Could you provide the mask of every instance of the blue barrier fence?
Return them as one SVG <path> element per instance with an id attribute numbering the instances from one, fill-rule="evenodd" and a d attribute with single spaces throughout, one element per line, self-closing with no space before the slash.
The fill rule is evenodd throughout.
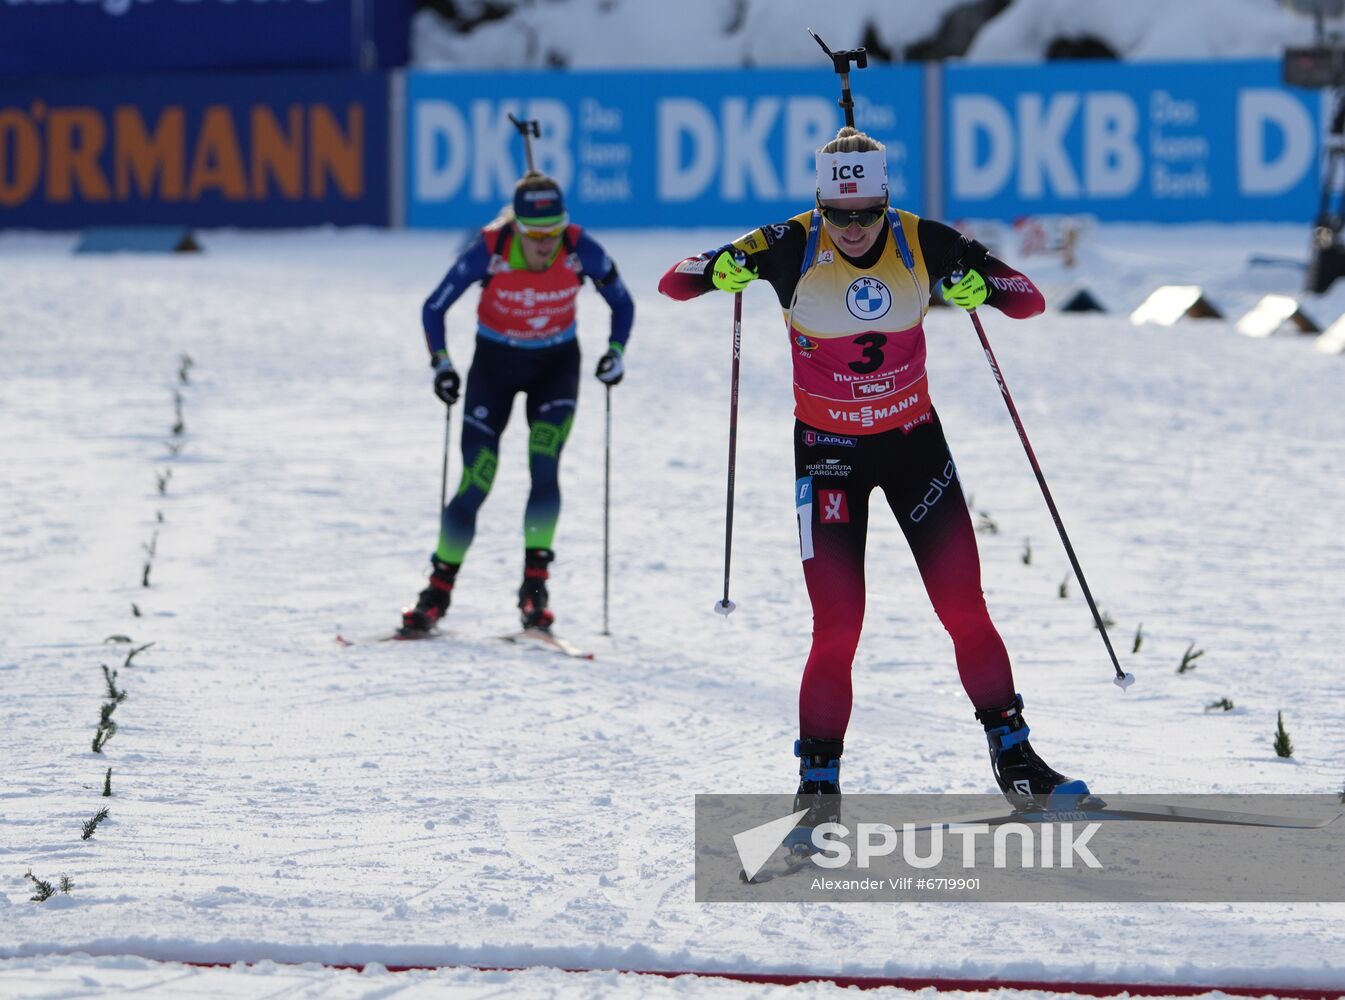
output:
<path id="1" fill-rule="evenodd" d="M 1052 64 L 1028 68 L 948 68 L 940 114 L 945 125 L 945 213 L 951 217 L 1012 217 L 1032 214 L 1087 213 L 1104 220 L 1185 221 L 1308 220 L 1312 215 L 1318 185 L 1322 106 L 1318 94 L 1281 85 L 1278 64 L 1272 60 L 1152 65 L 1101 63 Z"/>
<path id="2" fill-rule="evenodd" d="M 888 144 L 893 201 L 925 214 L 1009 220 L 1031 214 L 1087 213 L 1109 221 L 1305 221 L 1313 216 L 1325 109 L 1319 94 L 1283 86 L 1274 60 L 1178 64 L 1059 63 L 1008 67 L 931 67 L 932 87 L 920 69 L 875 67 L 854 75 L 857 125 Z M 479 224 L 505 201 L 524 161 L 504 113 L 524 114 L 542 120 L 539 166 L 563 181 L 575 215 L 596 226 L 754 225 L 803 211 L 812 199 L 812 153 L 841 125 L 833 78 L 819 70 L 738 72 L 448 75 L 422 72 L 409 73 L 406 108 L 406 223 L 417 227 Z"/>
<path id="3" fill-rule="evenodd" d="M 169 223 L 258 226 L 362 223 L 456 228 L 481 226 L 507 202 L 526 161 L 507 113 L 540 120 L 536 165 L 561 180 L 574 218 L 593 227 L 712 226 L 745 228 L 787 217 L 809 208 L 813 195 L 813 154 L 841 125 L 834 75 L 819 69 L 684 72 L 605 72 L 298 74 L 9 82 L 0 96 L 0 226 L 71 228 L 97 224 Z M 1057 63 L 1009 67 L 873 67 L 855 75 L 857 125 L 887 144 L 893 201 L 932 217 L 1011 220 L 1029 214 L 1084 213 L 1109 221 L 1308 221 L 1315 212 L 1326 109 L 1321 94 L 1282 86 L 1274 60 L 1178 64 Z"/>
<path id="4" fill-rule="evenodd" d="M 408 74 L 406 101 L 406 222 L 412 226 L 478 226 L 508 200 L 525 163 L 522 146 L 505 114 L 539 119 L 542 136 L 533 143 L 538 167 L 561 181 L 574 216 L 593 226 L 702 226 L 763 223 L 786 218 L 810 206 L 814 190 L 814 153 L 844 124 L 830 78 L 820 72 L 760 71 L 649 73 Z M 856 115 L 858 125 L 888 145 L 890 182 L 894 197 L 907 204 L 923 203 L 923 166 L 918 156 L 923 89 L 920 69 L 877 68 L 866 72 Z"/>

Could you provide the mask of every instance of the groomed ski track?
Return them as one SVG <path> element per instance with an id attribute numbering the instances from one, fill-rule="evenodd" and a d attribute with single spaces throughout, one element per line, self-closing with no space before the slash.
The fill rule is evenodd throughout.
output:
<path id="1" fill-rule="evenodd" d="M 693 974 L 709 996 L 758 996 L 775 981 L 712 979 L 710 973 L 884 980 L 905 988 L 1074 990 L 1105 984 L 1163 991 L 1335 996 L 1345 987 L 1345 906 L 1337 904 L 834 905 L 693 903 L 690 805 L 696 792 L 788 790 L 797 684 L 810 629 L 793 525 L 788 352 L 775 300 L 761 287 L 746 293 L 732 619 L 712 615 L 722 584 L 723 483 L 731 305 L 727 297 L 677 306 L 652 293 L 664 265 L 736 233 L 600 233 L 640 301 L 626 382 L 614 391 L 613 634 L 600 637 L 602 397 L 590 374 L 606 333 L 606 308 L 589 288 L 580 293 L 585 385 L 561 475 L 565 499 L 551 594 L 566 636 L 599 654 L 592 664 L 510 647 L 399 643 L 341 649 L 331 636 L 391 628 L 421 585 L 434 530 L 443 421 L 418 336 L 419 304 L 453 256 L 460 234 L 351 232 L 201 234 L 207 253 L 195 258 L 71 258 L 65 236 L 0 236 L 0 260 L 18 292 L 0 299 L 0 483 L 8 512 L 0 536 L 0 997 L 56 991 L 178 996 L 190 981 L 246 996 L 274 994 L 275 976 L 337 996 L 372 994 L 385 968 L 408 968 L 398 986 L 545 998 L 631 987 L 652 998 L 678 994 L 661 976 Z M 943 309 L 929 318 L 931 385 L 974 510 L 999 528 L 979 534 L 988 602 L 1010 649 L 1042 754 L 1105 792 L 1334 793 L 1345 779 L 1338 664 L 1345 624 L 1328 597 L 1344 590 L 1345 366 L 1295 336 L 1251 341 L 1226 322 L 1132 329 L 1124 313 L 1158 283 L 1200 281 L 1230 316 L 1299 276 L 1247 268 L 1249 251 L 1301 255 L 1301 227 L 1102 227 L 1083 245 L 1084 269 L 1111 316 L 982 317 L 1053 492 L 1135 687 L 1122 695 L 1076 587 L 1056 593 L 1069 569 L 967 317 Z M 868 566 L 870 593 L 845 774 L 848 791 L 990 792 L 984 746 L 899 532 L 875 497 Z M 527 438 L 516 412 L 452 613 L 486 636 L 514 627 Z M 119 668 L 126 648 L 101 641 L 116 632 L 156 645 L 119 672 L 118 732 L 101 755 L 89 750 L 105 688 L 99 665 Z M 469 367 L 471 295 L 450 321 L 457 364 Z M 75 881 L 71 893 L 32 904 L 27 872 Z M 1023 259 L 1052 295 L 1076 279 L 1047 260 Z M 1297 749 L 1288 761 L 1270 747 L 1281 710 Z M 177 388 L 186 424 L 180 455 L 168 454 Z M 1320 321 L 1345 311 L 1344 287 L 1314 308 Z M 112 816 L 85 842 L 79 826 L 105 804 Z M 1194 672 L 1175 673 L 1187 647 L 1205 650 Z M 187 387 L 175 378 L 182 352 L 196 360 Z M 813 982 L 790 996 L 832 995 L 832 982 Z M 182 959 L 210 964 L 169 983 Z M 154 538 L 151 586 L 140 580 Z"/>

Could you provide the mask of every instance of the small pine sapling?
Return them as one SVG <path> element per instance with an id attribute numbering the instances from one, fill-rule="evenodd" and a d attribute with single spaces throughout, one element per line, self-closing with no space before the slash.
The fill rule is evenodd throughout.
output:
<path id="1" fill-rule="evenodd" d="M 1225 697 L 1204 706 L 1206 712 L 1218 710 L 1226 711 L 1232 711 L 1235 707 L 1233 701 Z"/>
<path id="2" fill-rule="evenodd" d="M 980 511 L 978 514 L 979 520 L 975 530 L 981 532 L 991 534 L 998 534 L 1000 528 L 988 512 Z"/>
<path id="3" fill-rule="evenodd" d="M 1140 650 L 1143 642 L 1142 623 L 1136 628 L 1136 631 L 1132 646 L 1132 655 L 1137 654 Z"/>
<path id="4" fill-rule="evenodd" d="M 112 791 L 111 780 L 112 768 L 108 767 L 106 771 L 104 787 L 102 793 L 102 797 L 112 797 Z"/>
<path id="5" fill-rule="evenodd" d="M 183 385 L 189 384 L 189 374 L 191 369 L 195 363 L 189 354 L 184 353 L 179 356 L 179 364 L 178 375 L 180 383 Z"/>
<path id="6" fill-rule="evenodd" d="M 183 415 L 183 398 L 180 392 L 174 390 L 174 397 L 175 422 L 172 428 L 172 433 L 175 437 L 180 436 L 185 432 L 185 421 Z"/>
<path id="7" fill-rule="evenodd" d="M 113 702 L 118 704 L 125 700 L 127 696 L 126 691 L 116 689 L 115 684 L 119 671 L 110 670 L 106 665 L 101 665 L 107 688 L 108 696 Z"/>
<path id="8" fill-rule="evenodd" d="M 1067 575 L 1062 580 L 1058 588 L 1058 595 L 1059 599 L 1067 599 L 1068 593 L 1069 576 Z"/>
<path id="9" fill-rule="evenodd" d="M 1116 624 L 1105 609 L 1100 609 L 1099 613 L 1102 626 L 1109 629 L 1113 628 Z M 1095 621 L 1093 626 L 1095 630 L 1099 628 L 1098 622 Z"/>
<path id="10" fill-rule="evenodd" d="M 1195 669 L 1195 661 L 1204 654 L 1204 650 L 1197 650 L 1193 641 L 1184 653 L 1181 661 L 1177 669 L 1177 673 L 1182 674 Z"/>
<path id="11" fill-rule="evenodd" d="M 170 468 L 156 474 L 156 478 L 159 495 L 165 495 L 168 484 L 172 477 L 172 469 Z"/>
<path id="12" fill-rule="evenodd" d="M 146 557 L 143 568 L 142 575 L 142 587 L 146 588 L 150 586 L 149 582 L 152 565 L 157 549 L 158 530 L 156 528 L 152 535 L 151 540 L 147 543 L 142 543 L 142 549 L 146 552 Z"/>
<path id="13" fill-rule="evenodd" d="M 99 824 L 108 817 L 110 813 L 108 808 L 104 807 L 97 812 L 96 814 L 83 824 L 81 839 L 86 841 L 91 839 Z"/>
<path id="14" fill-rule="evenodd" d="M 1294 747 L 1290 737 L 1285 728 L 1281 711 L 1277 713 L 1277 729 L 1273 747 L 1278 757 L 1289 758 L 1293 757 Z"/>
<path id="15" fill-rule="evenodd" d="M 92 752 L 101 754 L 107 742 L 114 736 L 117 731 L 116 723 L 109 719 L 106 724 L 100 723 L 95 733 L 92 743 Z"/>
<path id="16" fill-rule="evenodd" d="M 68 876 L 63 874 L 60 878 L 59 885 L 60 891 L 64 894 L 68 894 L 75 884 Z"/>
<path id="17" fill-rule="evenodd" d="M 56 890 L 47 880 L 40 879 L 33 875 L 31 869 L 23 876 L 28 880 L 32 881 L 36 889 L 35 894 L 29 899 L 34 902 L 43 902 L 55 894 Z"/>
<path id="18" fill-rule="evenodd" d="M 155 643 L 153 641 L 131 649 L 127 654 L 123 664 L 123 668 L 129 667 L 133 658 L 138 654 L 152 647 Z"/>
<path id="19" fill-rule="evenodd" d="M 137 618 L 142 617 L 142 613 L 139 607 L 135 602 L 131 602 L 130 605 L 133 617 Z"/>
<path id="20" fill-rule="evenodd" d="M 1031 565 L 1032 553 L 1030 538 L 1024 538 L 1024 549 L 1020 558 L 1024 565 Z"/>
<path id="21" fill-rule="evenodd" d="M 92 752 L 101 754 L 106 743 L 116 734 L 118 727 L 111 717 L 117 706 L 118 700 L 102 703 L 100 711 L 100 720 L 92 744 Z"/>

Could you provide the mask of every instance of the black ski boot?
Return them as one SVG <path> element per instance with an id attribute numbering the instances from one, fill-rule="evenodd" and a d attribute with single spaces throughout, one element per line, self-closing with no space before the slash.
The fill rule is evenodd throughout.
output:
<path id="1" fill-rule="evenodd" d="M 528 549 L 525 553 L 525 563 L 524 578 L 519 591 L 519 607 L 524 629 L 538 629 L 548 632 L 556 617 L 548 608 L 548 593 L 545 583 L 549 576 L 548 567 L 554 558 L 554 551 L 547 549 Z"/>
<path id="2" fill-rule="evenodd" d="M 429 634 L 448 609 L 459 565 L 444 562 L 436 556 L 431 556 L 433 568 L 426 588 L 420 592 L 416 606 L 403 610 L 400 634 L 405 638 L 418 638 Z"/>
<path id="3" fill-rule="evenodd" d="M 843 739 L 803 738 L 795 742 L 794 753 L 799 759 L 800 783 L 794 799 L 793 811 L 808 810 L 784 841 L 793 855 L 805 858 L 815 851 L 812 841 L 813 828 L 825 823 L 841 821 L 841 791 L 839 783 L 839 760 L 843 752 Z"/>
<path id="4" fill-rule="evenodd" d="M 1000 789 L 1015 809 L 1079 809 L 1092 797 L 1084 780 L 1065 777 L 1052 769 L 1036 754 L 1028 740 L 1030 730 L 1022 717 L 1023 699 L 1018 694 L 1012 703 L 1002 708 L 975 712 L 985 728 L 993 772 Z"/>

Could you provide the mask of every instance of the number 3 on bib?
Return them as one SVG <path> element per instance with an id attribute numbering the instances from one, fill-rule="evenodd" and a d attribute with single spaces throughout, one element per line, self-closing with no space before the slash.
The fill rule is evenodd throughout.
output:
<path id="1" fill-rule="evenodd" d="M 848 367 L 857 374 L 868 374 L 880 369 L 884 359 L 882 349 L 887 343 L 887 336 L 875 333 L 867 333 L 856 337 L 853 341 L 854 346 L 863 347 L 862 360 L 849 363 Z"/>

